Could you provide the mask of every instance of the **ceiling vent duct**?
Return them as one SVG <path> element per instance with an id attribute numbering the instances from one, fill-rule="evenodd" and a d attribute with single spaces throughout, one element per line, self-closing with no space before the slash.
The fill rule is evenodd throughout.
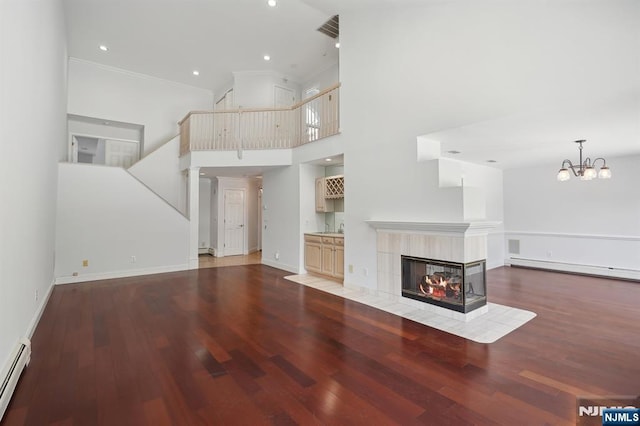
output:
<path id="1" fill-rule="evenodd" d="M 336 40 L 339 36 L 339 15 L 335 15 L 327 21 L 320 27 L 316 30 Z"/>

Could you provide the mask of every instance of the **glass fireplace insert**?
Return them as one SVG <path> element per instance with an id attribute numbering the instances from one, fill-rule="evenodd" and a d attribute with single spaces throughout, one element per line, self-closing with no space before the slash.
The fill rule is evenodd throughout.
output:
<path id="1" fill-rule="evenodd" d="M 401 256 L 402 276 L 402 296 L 463 313 L 467 313 L 486 305 L 487 301 L 486 292 L 486 264 L 484 260 L 467 263 L 459 263 L 406 256 Z"/>

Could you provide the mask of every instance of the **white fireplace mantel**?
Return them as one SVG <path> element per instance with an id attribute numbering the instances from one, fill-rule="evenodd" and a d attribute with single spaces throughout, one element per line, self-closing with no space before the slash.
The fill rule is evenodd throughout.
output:
<path id="1" fill-rule="evenodd" d="M 427 234 L 438 235 L 467 236 L 486 235 L 492 229 L 501 224 L 499 221 L 480 221 L 458 222 L 427 222 L 405 221 L 377 220 L 368 220 L 365 222 L 375 229 L 380 231 L 384 230 L 400 232 L 418 232 Z"/>

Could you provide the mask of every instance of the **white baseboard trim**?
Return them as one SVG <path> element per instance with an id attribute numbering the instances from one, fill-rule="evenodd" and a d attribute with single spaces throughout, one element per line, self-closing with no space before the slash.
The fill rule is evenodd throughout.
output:
<path id="1" fill-rule="evenodd" d="M 274 261 L 262 258 L 262 264 L 273 267 L 279 269 L 287 271 L 292 273 L 297 274 L 303 273 L 299 268 L 292 265 L 289 265 Z"/>
<path id="2" fill-rule="evenodd" d="M 29 325 L 26 334 L 26 336 L 30 341 L 35 331 L 50 297 L 52 293 L 55 283 L 55 278 L 51 283 L 47 291 L 46 295 L 42 298 L 37 310 Z"/>
<path id="3" fill-rule="evenodd" d="M 566 263 L 531 259 L 515 258 L 506 259 L 505 264 L 513 266 L 520 266 L 534 268 L 589 275 L 601 276 L 609 278 L 617 278 L 633 280 L 640 280 L 640 270 L 635 270 L 616 268 L 612 268 L 597 266 Z"/>
<path id="4" fill-rule="evenodd" d="M 108 279 L 132 277 L 137 276 L 154 274 L 189 270 L 190 268 L 189 264 L 184 264 L 180 265 L 166 266 L 141 269 L 120 271 L 100 273 L 96 273 L 74 276 L 63 276 L 55 278 L 55 284 L 67 284 Z"/>
<path id="5" fill-rule="evenodd" d="M 219 256 L 218 255 L 217 250 L 216 248 L 209 248 L 208 251 L 209 254 L 215 257 Z"/>
<path id="6" fill-rule="evenodd" d="M 496 262 L 488 263 L 487 261 L 486 268 L 488 270 L 489 270 L 505 266 L 505 264 L 504 262 L 500 263 L 501 262 Z"/>
<path id="7" fill-rule="evenodd" d="M 198 250 L 198 254 L 209 254 L 210 250 L 209 248 L 199 248 Z"/>

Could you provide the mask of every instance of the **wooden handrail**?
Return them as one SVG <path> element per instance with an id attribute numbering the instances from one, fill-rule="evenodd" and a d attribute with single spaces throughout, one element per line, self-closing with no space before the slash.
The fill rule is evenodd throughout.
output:
<path id="1" fill-rule="evenodd" d="M 290 107 L 270 108 L 242 108 L 223 110 L 197 110 L 191 111 L 182 119 L 177 123 L 181 126 L 183 122 L 190 118 L 191 115 L 200 114 L 230 113 L 255 112 L 287 111 L 291 111 L 296 109 L 307 103 L 312 101 L 340 87 L 342 83 L 337 83 L 323 90 L 318 93 L 295 104 Z"/>

